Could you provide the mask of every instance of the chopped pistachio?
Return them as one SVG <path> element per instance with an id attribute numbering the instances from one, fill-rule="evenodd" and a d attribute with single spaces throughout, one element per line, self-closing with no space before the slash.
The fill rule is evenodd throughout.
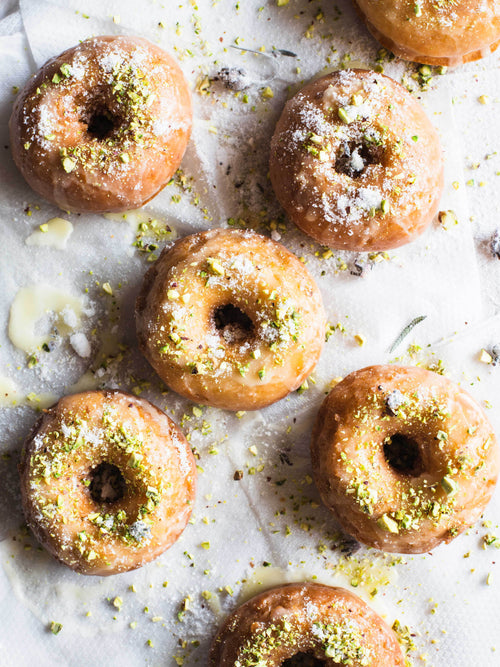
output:
<path id="1" fill-rule="evenodd" d="M 456 494 L 458 490 L 458 483 L 449 476 L 444 476 L 440 483 L 447 495 L 451 496 Z"/>
<path id="2" fill-rule="evenodd" d="M 212 272 L 217 275 L 222 276 L 223 276 L 225 272 L 224 268 L 220 262 L 217 258 L 208 257 L 207 259 L 207 263 Z"/>
<path id="3" fill-rule="evenodd" d="M 446 211 L 440 211 L 438 215 L 438 222 L 442 225 L 444 229 L 448 230 L 454 225 L 458 225 L 458 220 L 456 214 L 451 209 Z"/>
<path id="4" fill-rule="evenodd" d="M 399 530 L 398 523 L 386 514 L 384 514 L 378 519 L 377 524 L 379 527 L 389 532 L 394 534 L 398 534 Z"/>
<path id="5" fill-rule="evenodd" d="M 479 361 L 486 364 L 490 364 L 494 361 L 493 360 L 492 356 L 483 348 L 480 352 L 479 357 Z"/>
<path id="6" fill-rule="evenodd" d="M 37 365 L 38 361 L 37 357 L 34 355 L 30 355 L 32 356 L 28 357 L 27 365 L 29 369 L 33 368 Z"/>
<path id="7" fill-rule="evenodd" d="M 59 634 L 59 633 L 62 629 L 62 624 L 58 622 L 52 621 L 50 625 L 50 631 L 55 635 Z"/>
<path id="8" fill-rule="evenodd" d="M 314 133 L 312 133 L 310 137 L 310 141 L 317 145 L 321 145 L 323 143 L 324 139 L 325 138 Z"/>
<path id="9" fill-rule="evenodd" d="M 139 467 L 138 466 L 143 458 L 143 455 L 137 452 L 133 452 L 129 458 L 128 460 L 128 464 L 133 468 Z"/>
<path id="10" fill-rule="evenodd" d="M 60 70 L 63 75 L 67 78 L 69 78 L 71 75 L 71 67 L 68 63 L 64 63 L 60 66 Z"/>
<path id="11" fill-rule="evenodd" d="M 73 159 L 69 157 L 64 157 L 62 161 L 62 165 L 64 170 L 66 173 L 70 173 L 75 169 L 76 165 L 76 161 Z"/>
<path id="12" fill-rule="evenodd" d="M 349 117 L 345 109 L 341 107 L 341 108 L 338 109 L 338 115 L 341 120 L 345 123 L 348 124 L 351 122 Z"/>

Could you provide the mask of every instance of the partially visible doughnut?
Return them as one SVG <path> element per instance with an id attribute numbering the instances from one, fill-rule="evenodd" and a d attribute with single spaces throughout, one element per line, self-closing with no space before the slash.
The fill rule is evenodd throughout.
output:
<path id="1" fill-rule="evenodd" d="M 388 250 L 412 241 L 424 231 L 436 213 L 443 187 L 443 162 L 439 140 L 436 132 L 420 105 L 401 85 L 386 76 L 368 70 L 344 70 L 329 74 L 307 85 L 287 103 L 277 125 L 271 142 L 270 176 L 277 197 L 292 221 L 303 231 L 322 244 L 338 249 L 362 251 Z"/>
<path id="2" fill-rule="evenodd" d="M 120 211 L 139 207 L 157 194 L 169 181 L 182 159 L 191 130 L 191 97 L 187 82 L 175 60 L 159 47 L 141 38 L 120 36 L 101 36 L 86 40 L 47 62 L 25 86 L 17 97 L 10 121 L 11 146 L 15 162 L 31 187 L 38 193 L 64 210 L 87 212 Z"/>
<path id="3" fill-rule="evenodd" d="M 326 666 L 349 665 L 356 667 L 403 667 L 405 662 L 395 634 L 380 617 L 359 598 L 345 589 L 312 583 L 286 585 L 272 589 L 256 596 L 238 608 L 224 622 L 213 642 L 210 654 L 210 667 L 247 667 L 254 666 L 277 667 L 288 663 L 289 659 L 295 659 L 293 664 L 322 664 Z"/>
<path id="4" fill-rule="evenodd" d="M 321 406 L 313 432 L 311 449 L 314 478 L 323 501 L 349 534 L 367 545 L 389 552 L 410 553 L 426 552 L 443 542 L 448 542 L 476 521 L 484 510 L 494 491 L 500 467 L 500 456 L 494 432 L 482 409 L 468 393 L 446 378 L 421 368 L 388 365 L 368 367 L 354 372 L 334 387 Z"/>
<path id="5" fill-rule="evenodd" d="M 455 66 L 485 57 L 495 51 L 500 42 L 500 7 L 497 0 L 353 0 L 372 35 L 394 54 L 404 59 L 434 65 Z"/>
<path id="6" fill-rule="evenodd" d="M 277 401 L 299 387 L 316 365 L 323 346 L 326 322 L 320 293 L 313 279 L 301 262 L 283 246 L 254 232 L 226 229 L 217 229 L 186 237 L 165 250 L 146 275 L 136 306 L 136 317 L 139 346 L 163 381 L 176 392 L 196 402 L 231 410 L 256 410 Z"/>
<path id="7" fill-rule="evenodd" d="M 80 573 L 91 575 L 109 575 L 137 568 L 157 557 L 175 542 L 184 529 L 193 508 L 196 483 L 196 468 L 190 447 L 180 430 L 169 417 L 149 402 L 118 391 L 91 391 L 62 398 L 55 406 L 46 411 L 35 425 L 24 446 L 20 466 L 22 501 L 27 522 L 40 542 L 60 561 Z"/>

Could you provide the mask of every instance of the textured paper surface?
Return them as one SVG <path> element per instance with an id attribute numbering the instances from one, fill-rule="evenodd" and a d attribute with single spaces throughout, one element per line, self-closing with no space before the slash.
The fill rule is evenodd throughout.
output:
<path id="1" fill-rule="evenodd" d="M 482 548 L 484 534 L 499 532 L 500 502 L 498 493 L 486 512 L 491 528 L 478 523 L 469 533 L 428 555 L 399 558 L 361 549 L 346 560 L 336 525 L 322 506 L 310 478 L 309 441 L 311 424 L 331 379 L 368 364 L 392 360 L 417 361 L 404 354 L 411 342 L 423 346 L 422 361 L 442 362 L 448 375 L 470 390 L 479 401 L 489 400 L 488 415 L 500 433 L 500 369 L 477 361 L 479 351 L 500 342 L 500 261 L 492 257 L 488 243 L 498 223 L 497 184 L 500 158 L 493 154 L 498 148 L 498 56 L 434 78 L 430 90 L 416 93 L 440 132 L 446 159 L 446 188 L 441 208 L 455 211 L 459 224 L 446 232 L 435 222 L 419 241 L 390 253 L 390 261 L 374 262 L 350 253 L 321 259 L 323 250 L 289 224 L 278 231 L 282 242 L 300 256 L 319 283 L 330 322 L 346 328 L 330 337 L 309 389 L 260 412 L 240 417 L 205 407 L 197 417 L 191 404 L 166 390 L 137 351 L 133 323 L 133 303 L 148 263 L 134 247 L 133 214 L 125 222 L 100 216 L 66 216 L 30 191 L 10 159 L 7 124 L 14 96 L 11 87 L 20 86 L 50 57 L 95 34 L 138 34 L 162 45 L 176 56 L 192 86 L 226 66 L 246 69 L 248 103 L 214 83 L 208 96 L 194 92 L 195 116 L 193 136 L 182 166 L 191 191 L 170 185 L 141 213 L 169 224 L 173 231 L 170 239 L 242 218 L 269 235 L 269 222 L 281 216 L 267 180 L 268 144 L 285 99 L 312 76 L 347 63 L 373 68 L 378 47 L 362 26 L 347 2 L 322 4 L 296 0 L 286 6 L 243 0 L 237 13 L 234 1 L 167 2 L 23 0 L 0 6 L 0 223 L 1 227 L 0 376 L 16 383 L 19 408 L 0 408 L 0 508 L 0 647 L 5 665 L 178 665 L 205 665 L 208 645 L 221 618 L 252 592 L 282 581 L 312 579 L 353 588 L 391 623 L 397 618 L 412 629 L 417 649 L 410 655 L 415 665 L 499 665 L 500 576 L 495 562 L 500 552 L 492 547 Z M 55 562 L 23 531 L 16 467 L 23 438 L 37 416 L 31 405 L 47 403 L 72 390 L 77 387 L 106 386 L 139 391 L 180 422 L 200 456 L 199 490 L 193 521 L 176 545 L 154 562 L 136 572 L 103 579 L 81 577 Z M 81 298 L 86 314 L 79 329 L 93 345 L 90 358 L 78 357 L 66 338 L 51 354 L 42 354 L 35 369 L 27 369 L 26 356 L 7 339 L 8 311 L 19 288 L 48 284 Z M 26 238 L 55 215 L 67 218 L 75 226 L 65 250 L 25 245 Z M 403 327 L 420 314 L 427 316 L 391 356 L 387 351 Z M 385 65 L 385 72 L 398 80 L 417 70 L 397 60 Z M 243 54 L 239 47 L 290 50 L 298 57 Z M 181 622 L 176 617 L 186 596 L 193 598 Z M 56 637 L 48 629 L 52 620 L 64 625 Z M 351 274 L 355 260 L 365 267 L 361 277 Z M 275 97 L 262 100 L 262 87 L 271 86 Z M 99 363 L 111 354 L 115 359 L 104 372 Z M 102 290 L 105 281 L 113 287 L 114 299 Z M 124 601 L 120 612 L 111 603 L 118 595 Z M 233 481 L 234 470 L 244 470 L 242 481 Z M 480 95 L 489 95 L 488 105 L 478 102 Z M 364 336 L 365 344 L 359 347 L 354 335 Z"/>

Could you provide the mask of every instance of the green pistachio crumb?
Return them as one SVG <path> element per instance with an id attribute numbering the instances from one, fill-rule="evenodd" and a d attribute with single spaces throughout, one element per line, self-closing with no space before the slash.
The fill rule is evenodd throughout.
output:
<path id="1" fill-rule="evenodd" d="M 399 534 L 399 528 L 398 523 L 386 514 L 383 514 L 377 521 L 377 525 L 381 528 L 391 533 L 395 534 Z"/>
<path id="2" fill-rule="evenodd" d="M 451 209 L 446 211 L 440 211 L 438 214 L 438 222 L 442 225 L 444 229 L 448 230 L 453 226 L 458 224 L 458 220 L 456 215 Z"/>
<path id="3" fill-rule="evenodd" d="M 76 161 L 73 159 L 69 157 L 64 157 L 62 161 L 62 165 L 64 170 L 66 173 L 70 173 L 75 169 L 76 165 Z"/>
<path id="4" fill-rule="evenodd" d="M 350 121 L 349 117 L 345 109 L 341 107 L 341 108 L 338 109 L 338 114 L 339 118 L 345 123 L 349 125 Z"/>
<path id="5" fill-rule="evenodd" d="M 64 63 L 60 66 L 60 70 L 63 75 L 63 76 L 67 78 L 71 76 L 71 67 L 68 63 Z"/>
<path id="6" fill-rule="evenodd" d="M 220 262 L 217 258 L 208 257 L 207 259 L 207 263 L 211 271 L 216 275 L 223 276 L 225 272 L 224 268 Z"/>
<path id="7" fill-rule="evenodd" d="M 52 621 L 50 624 L 50 631 L 55 635 L 59 634 L 59 633 L 62 629 L 63 625 L 62 624 L 58 622 Z"/>
<path id="8" fill-rule="evenodd" d="M 456 494 L 458 490 L 458 483 L 449 476 L 444 476 L 440 483 L 447 495 L 452 496 Z"/>

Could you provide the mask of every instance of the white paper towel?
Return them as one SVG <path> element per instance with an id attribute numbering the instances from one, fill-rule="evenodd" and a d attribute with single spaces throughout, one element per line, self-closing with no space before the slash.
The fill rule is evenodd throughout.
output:
<path id="1" fill-rule="evenodd" d="M 193 523 L 169 552 L 139 571 L 105 579 L 82 577 L 57 564 L 22 529 L 16 466 L 22 439 L 37 415 L 29 406 L 0 409 L 1 449 L 6 455 L 0 462 L 0 648 L 7 665 L 178 665 L 205 665 L 209 643 L 221 616 L 254 590 L 287 580 L 311 579 L 350 586 L 391 622 L 396 618 L 411 628 L 418 649 L 412 653 L 414 663 L 438 666 L 497 665 L 500 576 L 495 569 L 496 548 L 482 549 L 482 536 L 497 531 L 500 512 L 499 493 L 486 512 L 493 526 L 480 525 L 431 555 L 397 558 L 362 549 L 345 559 L 342 539 L 312 484 L 308 447 L 311 424 L 331 379 L 365 365 L 405 356 L 409 344 L 418 341 L 427 360 L 441 360 L 450 376 L 493 405 L 487 412 L 500 433 L 500 369 L 477 362 L 478 351 L 500 341 L 500 319 L 481 320 L 500 306 L 500 262 L 488 253 L 488 240 L 495 229 L 497 161 L 481 159 L 498 147 L 496 92 L 500 78 L 497 56 L 454 73 L 436 77 L 430 91 L 417 93 L 441 135 L 446 158 L 446 191 L 440 208 L 455 210 L 459 224 L 447 231 L 435 223 L 416 243 L 390 253 L 390 261 L 374 262 L 347 252 L 322 260 L 322 249 L 290 225 L 276 227 L 282 242 L 303 258 L 322 290 L 330 322 L 346 327 L 331 336 L 307 392 L 289 397 L 267 409 L 240 417 L 209 408 L 193 413 L 192 404 L 166 391 L 136 350 L 133 321 L 133 303 L 148 262 L 134 247 L 133 215 L 121 222 L 99 216 L 66 216 L 75 226 L 65 251 L 24 245 L 34 228 L 60 213 L 28 189 L 5 148 L 0 154 L 1 273 L 0 316 L 6 325 L 11 303 L 20 287 L 46 283 L 83 298 L 82 330 L 93 346 L 91 359 L 79 358 L 65 339 L 54 352 L 40 354 L 38 366 L 28 370 L 25 354 L 12 346 L 4 329 L 0 337 L 0 375 L 16 383 L 20 399 L 30 394 L 60 396 L 75 386 L 107 386 L 135 389 L 167 411 L 190 433 L 202 469 Z M 268 142 L 285 99 L 313 74 L 347 63 L 372 67 L 378 46 L 363 29 L 347 0 L 336 6 L 293 0 L 285 7 L 248 0 L 238 3 L 227 0 L 190 2 L 67 0 L 21 0 L 19 13 L 12 2 L 0 23 L 0 146 L 8 146 L 7 124 L 14 92 L 48 58 L 94 34 L 140 34 L 177 55 L 191 85 L 227 66 L 246 69 L 248 102 L 213 82 L 208 96 L 194 92 L 195 114 L 193 137 L 182 166 L 187 181 L 167 187 L 141 214 L 169 224 L 178 236 L 241 219 L 269 234 L 271 221 L 283 221 L 267 180 Z M 419 315 L 427 316 L 391 356 L 387 351 L 405 325 Z M 417 69 L 398 60 L 384 66 L 398 80 Z M 470 156 L 481 163 L 474 176 L 487 185 L 468 185 Z M 361 277 L 341 268 L 356 261 L 364 265 Z M 64 625 L 56 637 L 48 629 L 52 620 Z M 236 46 L 257 50 L 264 46 L 268 55 L 241 52 Z M 190 606 L 181 621 L 176 617 L 188 595 Z M 297 56 L 272 56 L 273 48 L 289 50 Z M 262 99 L 262 86 L 270 85 L 275 97 Z M 101 289 L 106 281 L 113 287 L 114 300 Z M 490 105 L 477 102 L 482 94 L 490 94 Z M 117 596 L 124 601 L 119 612 L 112 602 Z M 235 470 L 244 470 L 242 481 L 233 480 Z M 356 342 L 355 334 L 365 337 L 363 347 Z"/>

